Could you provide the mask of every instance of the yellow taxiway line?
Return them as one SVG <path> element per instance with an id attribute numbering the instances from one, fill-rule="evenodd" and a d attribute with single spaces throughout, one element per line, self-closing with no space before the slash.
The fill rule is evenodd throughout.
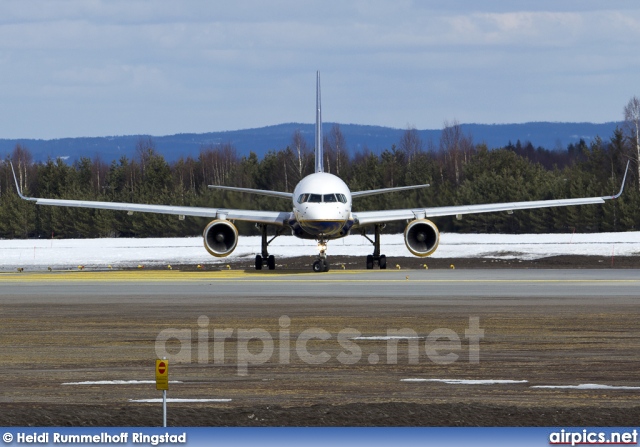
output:
<path id="1" fill-rule="evenodd" d="M 304 276 L 307 282 L 309 277 L 320 281 L 319 274 L 309 271 L 288 271 L 258 272 L 242 270 L 196 271 L 164 270 L 117 270 L 83 271 L 61 270 L 48 272 L 0 272 L 0 282 L 79 282 L 99 282 L 103 281 L 114 282 L 148 282 L 165 281 L 169 282 L 192 281 L 214 281 L 240 279 L 259 281 L 296 281 L 292 276 Z M 359 271 L 351 271 L 336 270 L 337 274 L 356 273 Z"/>
<path id="2" fill-rule="evenodd" d="M 95 282 L 106 281 L 110 282 L 143 281 L 188 281 L 193 280 L 230 279 L 249 276 L 247 272 L 241 271 L 190 271 L 168 270 L 147 270 L 143 271 L 62 271 L 44 272 L 0 273 L 0 282 L 73 282 L 77 281 L 82 282 Z"/>
<path id="3" fill-rule="evenodd" d="M 296 271 L 259 272 L 239 270 L 201 271 L 158 270 L 139 270 L 123 271 L 119 270 L 91 271 L 83 271 L 23 272 L 0 272 L 0 283 L 31 282 L 185 282 L 212 282 L 238 280 L 257 282 L 321 282 L 326 281 L 352 283 L 368 283 L 373 282 L 396 283 L 418 282 L 425 283 L 485 283 L 522 284 L 563 283 L 570 284 L 581 283 L 600 284 L 623 283 L 640 283 L 640 279 L 482 279 L 469 279 L 455 278 L 447 279 L 425 278 L 416 278 L 411 271 L 404 271 L 405 278 L 389 278 L 388 274 L 394 271 L 379 272 L 379 278 L 367 278 L 367 279 L 335 277 L 335 274 L 365 274 L 370 270 L 336 270 L 330 278 L 320 273 Z"/>

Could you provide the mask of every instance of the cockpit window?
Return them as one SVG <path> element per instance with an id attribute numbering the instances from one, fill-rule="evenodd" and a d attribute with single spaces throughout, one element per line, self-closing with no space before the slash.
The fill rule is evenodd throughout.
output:
<path id="1" fill-rule="evenodd" d="M 337 201 L 335 195 L 336 194 L 325 194 L 323 197 L 323 202 L 328 203 L 332 203 Z"/>
<path id="2" fill-rule="evenodd" d="M 299 196 L 297 200 L 300 204 L 308 202 L 313 203 L 337 203 L 335 202 L 347 203 L 347 199 L 345 195 L 340 193 L 334 194 L 323 194 L 325 195 L 304 193 Z"/>

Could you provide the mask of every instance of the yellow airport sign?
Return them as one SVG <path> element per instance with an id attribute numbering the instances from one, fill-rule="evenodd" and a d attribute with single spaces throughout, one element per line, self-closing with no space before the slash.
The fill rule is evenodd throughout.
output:
<path id="1" fill-rule="evenodd" d="M 156 390 L 168 390 L 168 361 L 164 360 L 156 359 L 155 378 L 156 376 Z"/>

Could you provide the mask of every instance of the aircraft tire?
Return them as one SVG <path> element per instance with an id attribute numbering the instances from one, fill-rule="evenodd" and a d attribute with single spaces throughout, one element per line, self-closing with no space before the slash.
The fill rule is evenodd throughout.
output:
<path id="1" fill-rule="evenodd" d="M 270 270 L 275 270 L 275 259 L 274 255 L 270 255 L 267 259 L 267 263 L 269 271 Z"/>
<path id="2" fill-rule="evenodd" d="M 370 270 L 371 269 L 373 269 L 374 260 L 372 255 L 368 255 L 366 259 L 366 268 Z"/>
<path id="3" fill-rule="evenodd" d="M 386 269 L 387 265 L 386 255 L 380 255 L 379 261 L 379 265 L 380 269 Z"/>
<path id="4" fill-rule="evenodd" d="M 324 266 L 322 261 L 321 260 L 317 260 L 313 263 L 312 268 L 314 272 L 320 272 L 324 271 Z"/>
<path id="5" fill-rule="evenodd" d="M 263 264 L 261 255 L 256 255 L 255 260 L 255 269 L 258 270 L 262 270 L 262 266 Z"/>

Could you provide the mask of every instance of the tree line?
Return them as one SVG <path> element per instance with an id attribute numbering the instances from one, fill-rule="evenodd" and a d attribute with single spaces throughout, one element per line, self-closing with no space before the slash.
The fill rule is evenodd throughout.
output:
<path id="1" fill-rule="evenodd" d="M 471 215 L 433 219 L 442 231 L 522 233 L 537 232 L 585 232 L 637 230 L 640 222 L 640 188 L 637 161 L 637 139 L 632 127 L 617 130 L 607 139 L 596 138 L 588 143 L 582 140 L 561 150 L 551 150 L 518 141 L 492 150 L 462 132 L 459 123 L 445 123 L 440 142 L 422 142 L 415 129 L 407 129 L 396 145 L 377 153 L 366 149 L 350 151 L 338 125 L 334 125 L 324 138 L 324 170 L 340 176 L 353 191 L 429 183 L 426 189 L 364 197 L 354 201 L 354 210 L 409 208 L 611 195 L 619 190 L 627 161 L 631 159 L 634 167 L 630 171 L 623 197 L 605 204 Z M 288 147 L 270 151 L 261 159 L 254 153 L 241 157 L 231 144 L 202 147 L 198 156 L 183 158 L 170 164 L 156 151 L 152 138 L 139 139 L 135 157 L 109 161 L 86 157 L 69 164 L 62 159 L 34 162 L 27 148 L 19 144 L 0 166 L 0 238 L 170 237 L 200 234 L 208 219 L 150 214 L 76 208 L 37 206 L 18 197 L 8 160 L 12 160 L 23 195 L 49 198 L 267 210 L 288 210 L 291 205 L 287 200 L 241 193 L 210 190 L 206 185 L 213 184 L 291 192 L 303 177 L 313 172 L 315 155 L 300 132 L 295 132 Z M 258 234 L 253 225 L 237 223 L 242 234 Z M 403 231 L 404 222 L 387 225 L 386 232 Z"/>

